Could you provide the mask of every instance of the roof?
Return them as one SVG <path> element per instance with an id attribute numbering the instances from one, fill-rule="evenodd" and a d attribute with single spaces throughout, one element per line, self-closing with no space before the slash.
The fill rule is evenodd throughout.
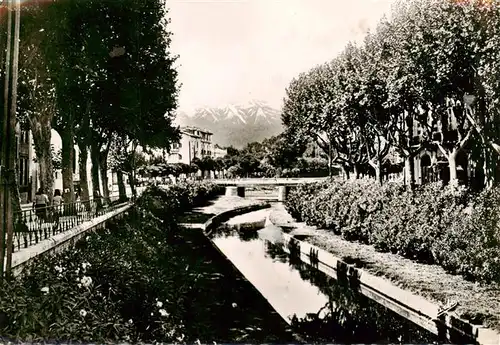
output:
<path id="1" fill-rule="evenodd" d="M 201 132 L 205 134 L 213 134 L 212 132 L 206 129 L 202 129 L 198 127 L 192 126 L 185 126 L 180 128 L 182 132 L 187 131 L 197 131 Z"/>

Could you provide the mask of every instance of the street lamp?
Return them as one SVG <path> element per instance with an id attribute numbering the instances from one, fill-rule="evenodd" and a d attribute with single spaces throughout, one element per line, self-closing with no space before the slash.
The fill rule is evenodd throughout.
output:
<path id="1" fill-rule="evenodd" d="M 20 0 L 7 0 L 2 2 L 2 5 L 7 4 L 7 18 L 5 60 L 5 66 L 3 75 L 4 81 L 4 101 L 2 126 L 0 160 L 0 178 L 1 182 L 0 191 L 0 200 L 2 208 L 0 215 L 0 277 L 3 277 L 4 269 L 6 273 L 10 272 L 12 261 L 13 233 L 13 220 L 12 189 L 15 179 L 15 161 L 17 158 L 16 141 L 16 114 L 19 49 L 20 13 Z M 13 10 L 15 12 L 14 21 L 12 15 Z"/>

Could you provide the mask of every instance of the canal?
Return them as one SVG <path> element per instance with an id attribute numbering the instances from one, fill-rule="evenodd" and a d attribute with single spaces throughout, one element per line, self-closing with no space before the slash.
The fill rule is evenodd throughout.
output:
<path id="1" fill-rule="evenodd" d="M 210 235 L 212 242 L 233 264 L 241 273 L 260 293 L 291 327 L 294 333 L 300 334 L 305 341 L 312 342 L 360 343 L 450 343 L 450 340 L 444 339 L 418 326 L 358 292 L 352 281 L 336 280 L 285 253 L 280 242 L 279 228 L 252 229 L 237 226 L 237 222 L 258 221 L 262 216 L 262 210 L 237 217 L 238 221 L 233 220 L 222 225 Z M 455 343 L 473 343 L 462 339 L 457 339 Z"/>

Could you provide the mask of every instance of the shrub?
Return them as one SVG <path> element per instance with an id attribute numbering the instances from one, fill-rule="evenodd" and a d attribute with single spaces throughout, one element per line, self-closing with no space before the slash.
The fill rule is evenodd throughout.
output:
<path id="1" fill-rule="evenodd" d="M 126 341 L 135 343 L 161 341 L 173 343 L 183 340 L 185 329 L 178 310 L 179 287 L 165 282 L 177 279 L 176 272 L 185 270 L 177 268 L 179 258 L 172 255 L 170 246 L 165 245 L 177 228 L 173 221 L 180 212 L 187 207 L 202 203 L 201 195 L 208 197 L 217 194 L 222 189 L 211 184 L 203 183 L 173 185 L 165 191 L 152 186 L 139 198 L 135 207 L 125 219 L 109 221 L 106 230 L 98 230 L 76 243 L 75 248 L 56 255 L 39 258 L 30 270 L 13 279 L 5 280 L 0 283 L 0 335 L 26 341 L 51 340 L 96 342 L 107 342 Z"/>
<path id="2" fill-rule="evenodd" d="M 485 190 L 472 200 L 468 207 L 464 207 L 450 214 L 451 221 L 449 228 L 435 245 L 435 250 L 439 263 L 450 272 L 460 274 L 469 279 L 500 282 L 500 188 L 496 187 L 489 190 Z"/>
<path id="3" fill-rule="evenodd" d="M 356 181 L 338 181 L 299 187 L 291 192 L 286 202 L 286 208 L 294 218 L 304 221 L 308 224 L 331 231 L 347 240 L 360 242 L 373 245 L 379 251 L 389 251 L 417 261 L 431 264 L 436 263 L 441 265 L 449 272 L 461 274 L 468 279 L 488 282 L 493 281 L 500 282 L 500 232 L 499 228 L 500 188 L 489 189 L 476 196 L 464 187 L 451 187 L 436 183 L 426 184 L 412 191 L 397 183 L 387 183 L 381 186 L 372 180 L 358 180 Z"/>

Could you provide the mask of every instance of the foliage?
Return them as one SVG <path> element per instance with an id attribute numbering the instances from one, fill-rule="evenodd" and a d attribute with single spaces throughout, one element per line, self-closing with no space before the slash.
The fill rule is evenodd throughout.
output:
<path id="1" fill-rule="evenodd" d="M 182 342 L 186 332 L 186 321 L 179 306 L 180 298 L 185 298 L 183 288 L 173 283 L 186 270 L 172 246 L 164 245 L 178 229 L 174 218 L 187 208 L 197 205 L 219 192 L 219 187 L 205 183 L 180 185 L 166 191 L 154 188 L 145 192 L 130 215 L 123 220 L 112 221 L 106 230 L 100 230 L 89 235 L 76 244 L 75 248 L 53 256 L 46 256 L 36 262 L 30 271 L 11 281 L 4 281 L 0 294 L 0 332 L 5 336 L 26 341 L 57 339 L 62 341 L 105 342 L 115 341 L 142 342 L 164 341 L 169 342 Z"/>
<path id="2" fill-rule="evenodd" d="M 328 167 L 324 159 L 308 157 L 305 152 L 309 144 L 305 141 L 299 144 L 290 141 L 287 135 L 283 134 L 266 139 L 261 142 L 253 142 L 249 144 L 241 150 L 234 149 L 228 150 L 228 154 L 215 166 L 230 169 L 230 176 L 240 176 L 289 177 L 327 175 Z"/>
<path id="3" fill-rule="evenodd" d="M 382 17 L 375 31 L 368 33 L 361 45 L 349 43 L 338 56 L 299 75 L 289 83 L 284 101 L 282 117 L 288 140 L 298 143 L 305 139 L 313 140 L 333 162 L 341 165 L 347 173 L 369 166 L 381 184 L 383 166 L 391 149 L 397 151 L 401 158 L 409 162 L 423 149 L 439 151 L 449 163 L 450 180 L 457 183 L 457 156 L 466 150 L 486 175 L 486 186 L 499 179 L 495 169 L 500 153 L 500 139 L 498 131 L 498 52 L 500 7 L 497 2 L 432 0 L 397 1 L 390 20 Z"/>
<path id="4" fill-rule="evenodd" d="M 487 282 L 500 282 L 499 269 L 499 249 L 500 233 L 499 229 L 500 189 L 496 188 L 484 191 L 478 195 L 472 194 L 464 187 L 443 186 L 439 183 L 431 183 L 412 191 L 397 183 L 391 183 L 381 186 L 372 180 L 340 181 L 300 186 L 291 192 L 286 202 L 287 211 L 296 219 L 337 234 L 347 240 L 356 241 L 372 245 L 379 251 L 396 253 L 410 259 L 431 264 L 440 264 L 449 272 L 461 274 L 468 279 Z"/>

